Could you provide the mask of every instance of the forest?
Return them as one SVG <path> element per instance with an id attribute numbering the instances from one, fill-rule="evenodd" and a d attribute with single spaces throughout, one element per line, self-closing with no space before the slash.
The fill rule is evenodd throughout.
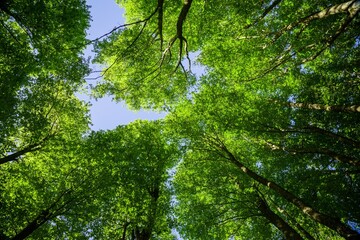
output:
<path id="1" fill-rule="evenodd" d="M 125 11 L 126 23 L 95 39 L 88 39 L 86 33 L 91 21 L 90 8 L 84 0 L 1 0 L 0 5 L 0 240 L 45 239 L 173 240 L 177 239 L 230 240 L 306 239 L 313 240 L 360 239 L 360 0 L 222 0 L 115 0 Z M 93 98 L 109 96 L 135 110 L 145 109 L 167 113 L 166 117 L 155 121 L 140 120 L 108 130 L 92 131 L 88 103 L 79 99 L 76 94 L 90 88 Z M 84 79 L 92 72 L 91 62 L 102 65 L 102 71 L 97 73 L 102 80 L 91 88 Z M 94 46 L 95 58 L 85 58 L 83 51 L 87 46 Z"/>

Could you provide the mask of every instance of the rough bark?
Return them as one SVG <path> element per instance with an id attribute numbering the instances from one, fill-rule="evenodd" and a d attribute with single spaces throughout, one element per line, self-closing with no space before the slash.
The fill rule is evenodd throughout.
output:
<path id="1" fill-rule="evenodd" d="M 356 14 L 359 11 L 360 7 L 360 1 L 358 0 L 352 0 L 347 2 L 346 2 L 335 5 L 334 5 L 323 10 L 303 18 L 303 21 L 307 21 L 307 22 L 311 21 L 315 19 L 320 19 L 325 18 L 331 15 L 342 13 L 350 13 L 348 14 L 352 15 Z"/>

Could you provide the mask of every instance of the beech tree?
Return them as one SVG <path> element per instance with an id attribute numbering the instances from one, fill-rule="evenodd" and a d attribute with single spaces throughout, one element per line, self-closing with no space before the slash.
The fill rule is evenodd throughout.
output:
<path id="1" fill-rule="evenodd" d="M 343 54 L 350 51 L 356 43 L 357 35 L 356 25 L 359 8 L 358 1 L 339 2 L 327 1 L 318 2 L 306 1 L 299 3 L 284 1 L 265 2 L 247 1 L 240 3 L 236 1 L 228 1 L 220 3 L 213 1 L 201 2 L 185 1 L 167 6 L 166 1 L 148 2 L 118 1 L 126 10 L 127 23 L 112 31 L 110 37 L 98 44 L 98 62 L 108 64 L 103 73 L 106 83 L 99 88 L 100 95 L 108 92 L 114 95 L 116 99 L 125 99 L 133 108 L 148 107 L 158 108 L 173 103 L 190 91 L 195 82 L 185 65 L 190 52 L 200 51 L 199 62 L 209 68 L 217 71 L 230 81 L 247 81 L 259 79 L 266 81 L 272 81 L 293 68 L 304 67 L 314 61 L 321 63 L 319 59 L 335 51 Z M 177 57 L 170 57 L 176 52 Z"/>
<path id="2" fill-rule="evenodd" d="M 217 166 L 225 161 L 229 162 L 254 184 L 263 198 L 258 198 L 258 209 L 272 220 L 283 236 L 289 238 L 288 231 L 280 227 L 281 218 L 295 233 L 307 238 L 332 237 L 359 238 L 349 222 L 358 223 L 359 219 L 357 198 L 359 152 L 358 145 L 359 133 L 356 124 L 359 119 L 357 108 L 359 100 L 358 83 L 358 22 L 359 2 L 304 1 L 295 3 L 290 1 L 247 1 L 243 2 L 187 1 L 170 6 L 164 1 L 149 3 L 143 2 L 119 1 L 127 11 L 127 23 L 112 32 L 110 37 L 97 44 L 98 62 L 108 64 L 102 74 L 106 81 L 96 89 L 97 94 L 112 94 L 117 100 L 124 100 L 134 108 L 170 109 L 169 122 L 188 148 L 186 155 L 199 152 L 200 159 L 218 161 Z M 184 203 L 179 203 L 179 211 L 182 215 L 180 228 L 187 237 L 215 236 L 211 226 L 192 225 L 185 222 L 193 214 L 185 210 L 190 193 L 181 192 Z M 189 53 L 198 53 L 197 62 L 207 70 L 202 78 L 191 76 Z M 206 181 L 199 169 L 199 182 Z M 305 181 L 303 185 L 296 184 L 297 178 Z M 200 202 L 204 199 L 192 198 L 192 203 Z M 182 172 L 187 172 L 185 160 Z M 342 201 L 349 201 L 345 209 Z M 271 199 L 278 202 L 277 206 L 271 203 Z M 230 237 L 229 231 L 223 235 L 217 235 Z M 205 200 L 213 198 L 210 193 Z M 333 182 L 342 183 L 335 187 Z M 178 57 L 171 57 L 175 51 Z"/>
<path id="3" fill-rule="evenodd" d="M 162 132 L 160 122 L 143 122 L 134 122 L 127 126 L 121 126 L 112 131 L 92 133 L 83 139 L 49 147 L 25 156 L 23 161 L 18 164 L 10 164 L 0 169 L 3 176 L 1 202 L 1 224 L 2 234 L 10 239 L 36 239 L 40 237 L 44 239 L 51 239 L 55 237 L 64 238 L 148 239 L 152 238 L 163 239 L 169 239 L 171 227 L 170 210 L 170 197 L 171 189 L 165 184 L 170 175 L 167 171 L 171 169 L 178 160 L 179 153 L 176 144 L 172 143 Z"/>
<path id="4" fill-rule="evenodd" d="M 88 128 L 86 104 L 79 102 L 74 95 L 80 88 L 83 83 L 83 78 L 89 71 L 86 61 L 81 54 L 86 45 L 85 31 L 89 24 L 89 14 L 85 1 L 69 0 L 60 3 L 56 1 L 1 1 L 0 6 L 0 31 L 1 35 L 0 44 L 0 103 L 1 107 L 0 112 L 0 145 L 1 163 L 18 159 L 20 155 L 39 148 L 47 142 L 61 128 L 73 129 L 78 128 Z M 68 123 L 63 123 L 67 117 L 73 126 L 60 126 Z M 79 125 L 74 124 L 77 117 L 79 121 Z"/>
<path id="5" fill-rule="evenodd" d="M 280 154 L 275 154 L 267 148 L 266 137 L 271 137 L 273 132 L 259 134 L 252 129 L 255 125 L 251 126 L 252 122 L 246 119 L 245 114 L 240 107 L 244 102 L 235 105 L 232 99 L 216 98 L 211 94 L 199 92 L 194 100 L 196 105 L 189 104 L 183 105 L 178 112 L 174 112 L 174 116 L 169 120 L 178 124 L 177 130 L 190 140 L 188 154 L 193 158 L 184 161 L 184 175 L 190 162 L 212 162 L 193 173 L 201 175 L 196 178 L 199 185 L 208 180 L 202 175 L 203 171 L 211 171 L 211 166 L 218 169 L 220 165 L 231 165 L 238 170 L 237 175 L 244 175 L 249 178 L 246 182 L 239 181 L 240 186 L 249 181 L 269 200 L 276 197 L 276 202 L 281 202 L 279 206 L 289 213 L 290 218 L 297 219 L 293 222 L 286 222 L 291 226 L 299 225 L 301 230 L 296 233 L 310 232 L 310 236 L 316 234 L 316 223 L 302 227 L 303 213 L 311 219 L 329 228 L 345 238 L 356 239 L 359 235 L 340 219 L 346 216 L 352 216 L 348 221 L 357 221 L 358 215 L 357 210 L 350 208 L 340 210 L 342 201 L 350 200 L 349 206 L 357 205 L 358 197 L 355 188 L 358 184 L 358 179 L 356 171 L 351 174 L 351 179 L 357 179 L 355 184 L 346 184 L 348 176 L 345 169 L 341 170 L 341 164 L 333 167 L 339 170 L 338 175 L 330 176 L 327 169 L 332 165 L 328 158 L 311 158 L 294 155 L 285 150 Z M 227 179 L 234 174 L 227 170 L 219 170 L 219 176 Z M 187 206 L 188 202 L 186 193 L 181 193 L 185 205 L 180 204 L 180 209 Z M 225 122 L 223 118 L 227 118 L 226 113 L 234 115 L 234 122 Z M 301 186 L 297 185 L 296 180 L 309 178 Z M 342 186 L 335 190 L 334 181 L 343 182 Z M 261 206 L 269 206 L 264 202 L 259 201 L 258 209 L 262 209 L 266 212 Z M 210 98 L 209 105 L 204 105 L 204 98 Z M 238 202 L 246 201 L 247 197 L 246 193 Z M 255 122 L 262 119 L 255 119 L 257 115 L 251 114 Z M 347 191 L 347 195 L 338 194 L 343 191 Z M 330 200 L 332 206 L 324 204 Z M 290 238 L 287 233 L 283 232 L 284 236 Z M 204 197 L 205 201 L 213 197 Z M 218 175 L 209 173 L 214 178 Z M 219 102 L 217 106 L 212 101 Z M 188 235 L 191 229 L 186 229 Z M 193 183 L 194 189 L 198 185 Z M 221 197 L 225 193 L 219 192 Z M 336 218 L 335 212 L 340 215 Z M 316 206 L 311 206 L 312 201 Z M 224 96 L 224 90 L 220 93 Z M 321 182 L 321 188 L 317 183 Z M 326 229 L 322 234 L 326 235 Z M 214 206 L 218 205 L 215 200 Z M 202 231 L 207 232 L 205 227 Z M 299 194 L 298 196 L 291 191 Z M 205 188 L 204 191 L 210 191 Z M 343 196 L 352 196 L 348 198 Z"/>
<path id="6" fill-rule="evenodd" d="M 85 31 L 90 17 L 84 1 L 71 0 L 60 3 L 55 1 L 3 1 L 0 5 L 0 30 L 3 36 L 0 40 L 0 104 L 0 173 L 0 239 L 95 239 L 174 239 L 174 229 L 185 239 L 359 239 L 360 209 L 360 187 L 359 76 L 359 1 L 292 1 L 288 0 L 262 1 L 164 1 L 117 1 L 125 10 L 126 23 L 91 41 L 85 39 Z M 167 110 L 168 115 L 164 121 L 139 121 L 107 131 L 88 132 L 87 105 L 76 98 L 75 94 L 83 85 L 83 77 L 90 71 L 80 52 L 86 45 L 93 43 L 96 51 L 95 61 L 105 67 L 99 76 L 104 78 L 92 91 L 95 98 L 108 94 L 118 101 L 124 101 L 133 109 Z M 199 64 L 202 72 L 193 71 Z"/>

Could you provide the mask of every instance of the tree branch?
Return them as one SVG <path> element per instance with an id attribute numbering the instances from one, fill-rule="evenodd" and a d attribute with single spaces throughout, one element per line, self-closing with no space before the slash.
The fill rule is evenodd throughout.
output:
<path id="1" fill-rule="evenodd" d="M 192 0 L 184 0 L 183 6 L 177 20 L 176 29 L 177 31 L 175 36 L 170 39 L 168 46 L 165 50 L 162 55 L 162 58 L 160 62 L 160 67 L 161 67 L 165 57 L 169 52 L 170 54 L 170 50 L 176 41 L 177 40 L 179 40 L 179 46 L 178 59 L 174 72 L 175 72 L 180 65 L 185 73 L 185 69 L 181 62 L 183 53 L 183 49 L 185 46 L 185 49 L 186 55 L 189 61 L 189 67 L 191 63 L 191 62 L 188 56 L 188 46 L 186 38 L 183 35 L 183 25 L 185 21 L 190 8 L 191 8 Z"/>
<path id="2" fill-rule="evenodd" d="M 38 150 L 42 147 L 41 144 L 42 144 L 48 140 L 51 136 L 53 136 L 54 135 L 50 134 L 47 136 L 39 142 L 38 143 L 29 145 L 21 150 L 8 155 L 2 158 L 0 158 L 0 165 L 9 162 L 18 160 L 18 158 L 27 153 L 32 152 Z"/>
<path id="3" fill-rule="evenodd" d="M 157 4 L 158 12 L 158 28 L 160 40 L 160 51 L 162 51 L 163 45 L 163 8 L 164 0 L 158 0 L 158 6 Z"/>
<path id="4" fill-rule="evenodd" d="M 351 17 L 355 17 L 355 16 L 358 12 L 360 9 L 360 0 L 352 0 L 347 2 L 335 5 L 327 8 L 321 11 L 311 14 L 296 21 L 284 27 L 278 32 L 276 34 L 273 40 L 274 43 L 284 32 L 289 31 L 301 24 L 305 26 L 309 24 L 311 21 L 325 18 L 331 15 L 342 13 L 348 13 Z"/>
<path id="5" fill-rule="evenodd" d="M 152 12 L 149 16 L 144 19 L 140 20 L 134 22 L 121 25 L 114 28 L 110 31 L 109 32 L 104 34 L 97 38 L 92 40 L 90 40 L 85 44 L 87 45 L 96 42 L 105 37 L 122 28 L 123 28 L 134 25 L 142 23 L 146 23 L 147 22 L 155 15 L 159 8 L 158 5 L 154 12 Z M 160 1 L 162 0 L 158 0 Z"/>
<path id="6" fill-rule="evenodd" d="M 266 8 L 265 9 L 263 13 L 257 18 L 256 18 L 254 22 L 245 26 L 244 28 L 247 29 L 255 25 L 260 21 L 266 17 L 278 4 L 279 6 L 279 3 L 283 0 L 275 0 L 271 5 Z"/>

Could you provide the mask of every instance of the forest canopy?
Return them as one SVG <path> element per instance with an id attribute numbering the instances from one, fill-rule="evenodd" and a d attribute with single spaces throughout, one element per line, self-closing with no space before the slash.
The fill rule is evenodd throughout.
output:
<path id="1" fill-rule="evenodd" d="M 360 0 L 341 1 L 239 0 L 183 0 L 176 1 L 116 0 L 125 11 L 126 23 L 95 39 L 86 39 L 86 31 L 91 19 L 89 8 L 84 0 L 46 1 L 15 0 L 0 2 L 0 240 L 18 239 L 120 239 L 124 240 L 179 239 L 360 239 L 360 35 Z M 140 120 L 105 131 L 90 131 L 89 104 L 78 99 L 76 94 L 88 84 L 84 79 L 92 70 L 82 51 L 89 45 L 94 45 L 96 55 L 93 61 L 104 67 L 99 76 L 102 80 L 91 91 L 93 97 L 111 96 L 117 101 L 125 101 L 130 108 L 166 111 L 166 118 L 154 121 Z"/>

